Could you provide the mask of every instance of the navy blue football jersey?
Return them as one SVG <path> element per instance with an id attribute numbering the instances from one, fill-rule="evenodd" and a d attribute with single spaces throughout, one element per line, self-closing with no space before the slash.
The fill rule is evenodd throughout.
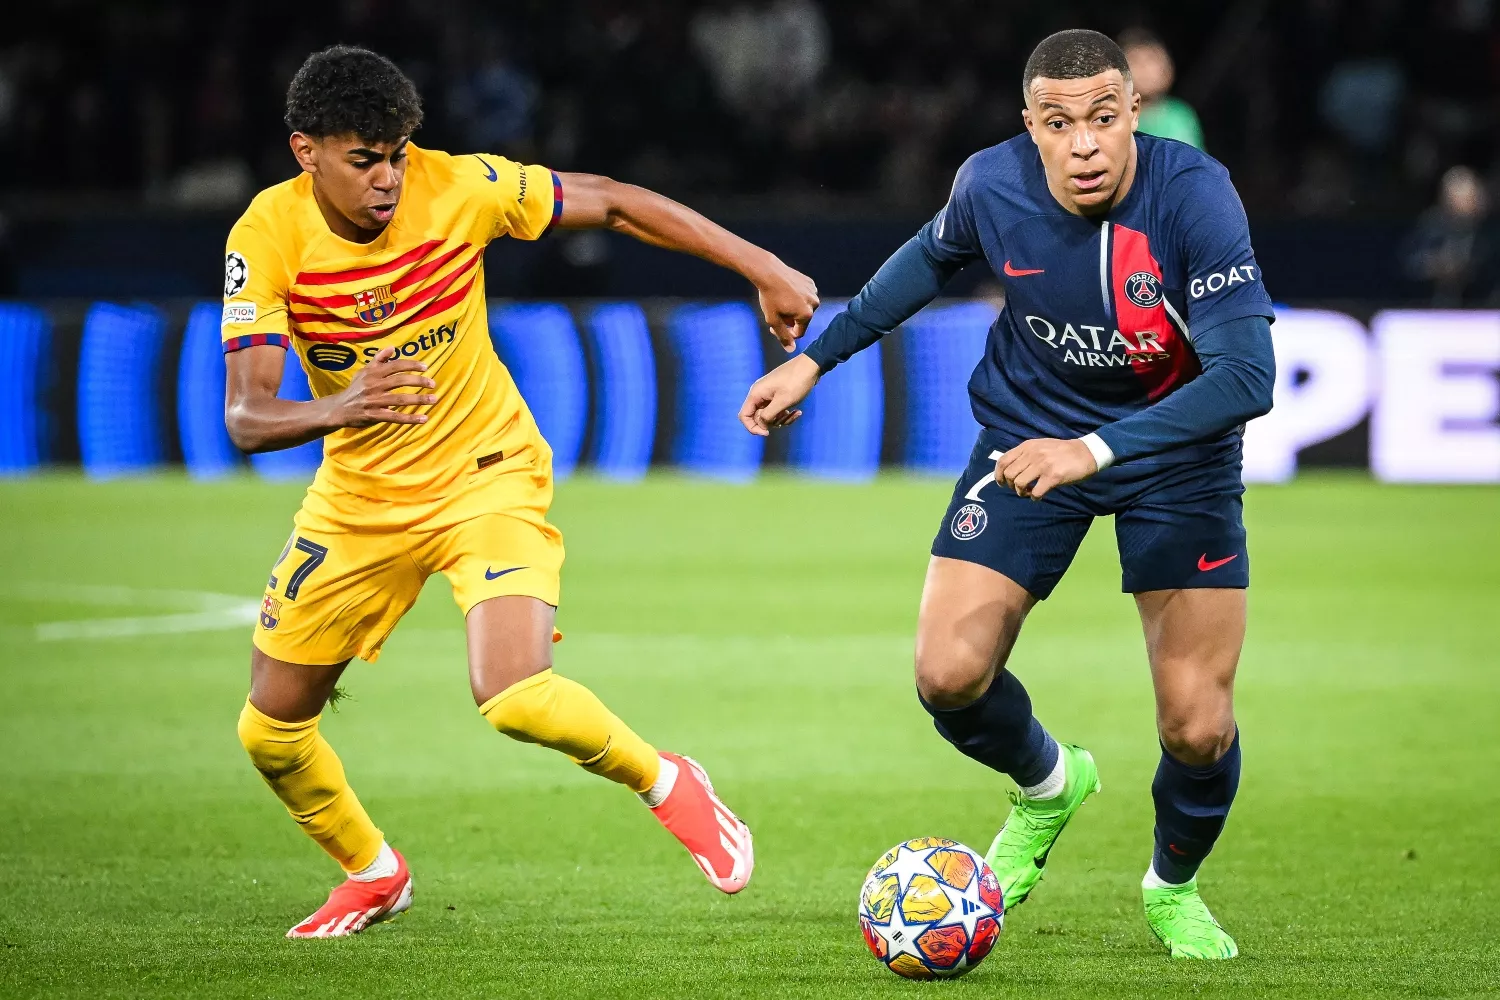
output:
<path id="1" fill-rule="evenodd" d="M 989 332 L 985 353 L 968 384 L 977 421 L 1016 439 L 1081 436 L 1150 405 L 1194 379 L 1201 372 L 1192 334 L 1239 318 L 1275 315 L 1251 246 L 1246 215 L 1226 169 L 1213 158 L 1183 143 L 1137 134 L 1138 168 L 1127 196 L 1106 215 L 1087 218 L 1068 213 L 1049 192 L 1038 150 L 1027 133 L 972 155 L 958 172 L 949 201 L 922 234 L 923 245 L 936 259 L 958 265 L 983 258 L 1005 285 L 1006 304 Z M 1152 465 L 1238 456 L 1238 428 L 1213 441 L 1188 446 L 1138 461 Z"/>

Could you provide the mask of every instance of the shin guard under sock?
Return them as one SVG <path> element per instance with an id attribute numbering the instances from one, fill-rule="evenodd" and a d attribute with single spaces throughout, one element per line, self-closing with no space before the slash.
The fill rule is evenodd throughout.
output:
<path id="1" fill-rule="evenodd" d="M 480 707 L 480 712 L 497 730 L 519 741 L 539 744 L 566 754 L 582 767 L 641 793 L 651 788 L 661 768 L 658 752 L 613 714 L 590 690 L 547 669 L 512 685 Z"/>
<path id="2" fill-rule="evenodd" d="M 1155 839 L 1152 868 L 1162 881 L 1169 884 L 1179 884 L 1190 881 L 1212 849 L 1224 826 L 1237 791 L 1241 767 L 1240 739 L 1237 730 L 1233 741 L 1223 756 L 1213 764 L 1205 767 L 1194 767 L 1176 759 L 1163 748 L 1152 788 L 1156 819 L 1154 835 Z"/>
<path id="3" fill-rule="evenodd" d="M 1011 673 L 1002 669 L 980 697 L 968 705 L 953 709 L 938 709 L 919 696 L 919 700 L 932 717 L 937 731 L 965 755 L 995 770 L 1009 775 L 1019 786 L 1033 786 L 1043 781 L 1056 765 L 1060 752 L 1058 744 L 1033 715 L 1029 696 L 1020 681 Z"/>
<path id="4" fill-rule="evenodd" d="M 238 721 L 238 734 L 254 765 L 302 829 L 348 872 L 358 871 L 372 864 L 385 841 L 351 789 L 338 756 L 318 731 L 319 717 L 291 724 L 270 718 L 247 701 Z"/>

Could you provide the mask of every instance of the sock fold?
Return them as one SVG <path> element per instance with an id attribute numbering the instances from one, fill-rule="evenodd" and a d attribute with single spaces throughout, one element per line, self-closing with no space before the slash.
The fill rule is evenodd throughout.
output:
<path id="1" fill-rule="evenodd" d="M 659 775 L 660 759 L 657 751 L 620 720 L 589 689 L 547 669 L 512 685 L 484 703 L 479 710 L 496 730 L 516 740 L 541 745 L 565 754 L 583 768 L 642 793 L 650 790 Z"/>

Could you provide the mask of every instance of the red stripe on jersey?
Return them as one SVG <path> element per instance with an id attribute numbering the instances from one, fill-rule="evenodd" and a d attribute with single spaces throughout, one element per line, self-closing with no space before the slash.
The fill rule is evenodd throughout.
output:
<path id="1" fill-rule="evenodd" d="M 334 284 L 360 280 L 391 272 L 424 258 L 445 241 L 439 239 L 427 242 L 384 264 L 329 273 L 317 272 L 301 272 L 297 276 L 293 284 L 304 285 Z"/>
<path id="2" fill-rule="evenodd" d="M 1196 377 L 1202 371 L 1196 353 L 1166 311 L 1162 269 L 1151 253 L 1146 234 L 1115 224 L 1113 228 L 1112 282 L 1117 328 L 1130 344 L 1127 349 L 1131 367 L 1146 389 L 1148 398 L 1154 400 Z M 1151 303 L 1143 306 L 1138 298 Z M 1150 276 L 1132 281 L 1138 275 Z"/>
<path id="3" fill-rule="evenodd" d="M 394 330 L 410 323 L 420 321 L 439 314 L 461 301 L 467 294 L 478 276 L 476 272 L 456 291 L 433 301 L 429 305 L 398 323 L 390 329 Z M 459 271 L 454 272 L 454 278 L 465 271 L 472 270 L 472 264 Z"/>
<path id="4" fill-rule="evenodd" d="M 311 323 L 325 323 L 345 325 L 349 323 L 348 319 L 329 312 L 294 312 L 288 311 L 288 319 L 295 325 L 303 325 Z"/>
<path id="5" fill-rule="evenodd" d="M 309 323 L 322 323 L 358 329 L 358 334 L 328 334 L 336 340 L 354 339 L 367 339 L 382 335 L 401 326 L 416 317 L 411 317 L 379 330 L 373 330 L 348 318 L 336 316 L 328 313 L 288 313 L 292 322 L 300 326 Z M 400 302 L 393 316 L 414 309 L 444 292 L 459 278 L 476 267 L 481 259 L 482 249 L 476 248 L 467 260 L 439 281 Z M 299 330 L 298 335 L 313 339 L 323 339 L 312 337 Z"/>
<path id="6" fill-rule="evenodd" d="M 405 325 L 422 320 L 441 313 L 462 300 L 469 293 L 478 274 L 472 276 L 457 291 L 432 301 L 425 307 L 395 325 L 378 331 L 356 330 L 329 333 L 296 331 L 296 336 L 305 340 L 321 342 L 341 342 L 373 339 L 387 335 Z M 455 272 L 441 287 L 445 288 L 460 274 L 473 269 L 469 266 Z"/>
<path id="7" fill-rule="evenodd" d="M 423 280 L 450 262 L 472 244 L 463 243 L 439 257 L 412 269 L 391 284 L 390 289 L 393 293 Z M 330 309 L 354 306 L 354 294 L 345 294 L 326 296 L 311 296 L 293 292 L 288 295 L 289 302 L 317 307 L 323 309 Z M 329 320 L 313 320 L 324 322 Z"/>
<path id="8" fill-rule="evenodd" d="M 421 290 L 401 302 L 396 311 L 397 315 L 420 305 L 441 295 L 465 274 L 476 269 L 481 259 L 482 250 L 476 249 L 463 264 L 447 274 L 444 278 Z M 386 329 L 393 330 L 417 318 L 418 315 L 427 315 L 419 311 Z"/>

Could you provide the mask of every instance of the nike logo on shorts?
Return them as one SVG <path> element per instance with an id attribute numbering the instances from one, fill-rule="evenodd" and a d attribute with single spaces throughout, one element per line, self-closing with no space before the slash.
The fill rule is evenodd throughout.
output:
<path id="1" fill-rule="evenodd" d="M 1238 554 L 1232 554 L 1219 560 L 1208 561 L 1206 552 L 1200 556 L 1197 565 L 1199 570 L 1206 572 L 1220 567 L 1230 562 L 1236 558 Z"/>
<path id="2" fill-rule="evenodd" d="M 522 566 L 519 566 L 495 571 L 487 567 L 485 575 L 486 580 L 493 580 L 528 567 Z"/>
<path id="3" fill-rule="evenodd" d="M 1006 276 L 1015 277 L 1026 276 L 1044 273 L 1044 269 L 1018 269 L 1013 267 L 1010 260 L 1006 260 L 1003 266 L 1003 271 Z"/>

